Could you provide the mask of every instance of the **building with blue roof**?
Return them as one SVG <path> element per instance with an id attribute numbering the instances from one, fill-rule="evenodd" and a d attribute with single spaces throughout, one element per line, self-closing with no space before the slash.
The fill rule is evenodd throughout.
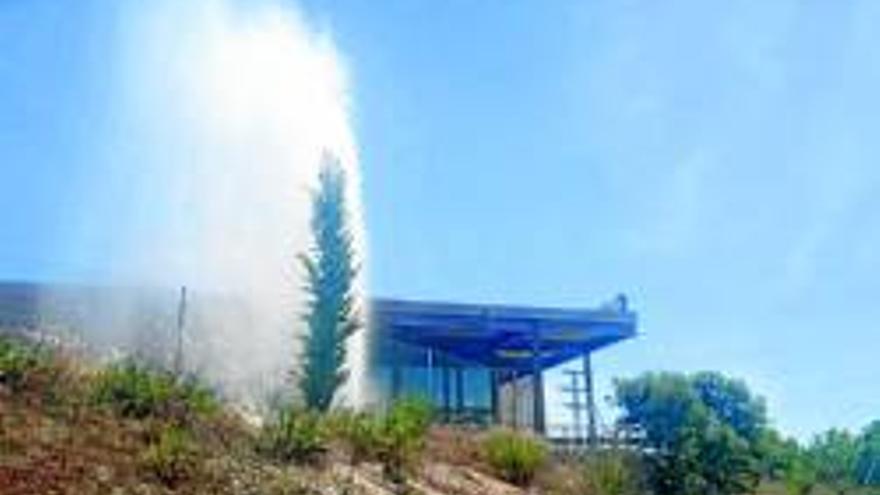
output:
<path id="1" fill-rule="evenodd" d="M 372 302 L 371 323 L 373 330 L 373 382 L 378 390 L 378 396 L 388 401 L 401 396 L 418 396 L 427 398 L 448 421 L 501 424 L 530 429 L 542 434 L 546 432 L 546 394 L 544 388 L 544 374 L 549 368 L 579 360 L 583 365 L 585 404 L 591 435 L 595 436 L 594 403 L 590 355 L 595 351 L 635 336 L 638 316 L 629 308 L 625 297 L 619 295 L 613 302 L 594 309 L 571 309 L 497 305 L 462 304 L 388 299 L 377 299 Z"/>
<path id="2" fill-rule="evenodd" d="M 586 410 L 589 436 L 595 438 L 595 412 L 592 381 L 591 355 L 600 349 L 636 336 L 637 316 L 629 307 L 625 297 L 619 295 L 614 301 L 593 309 L 551 308 L 487 304 L 468 304 L 376 298 L 369 303 L 370 343 L 369 375 L 374 399 L 380 406 L 406 396 L 421 397 L 431 402 L 444 421 L 475 424 L 501 424 L 513 427 L 531 429 L 540 434 L 547 432 L 544 375 L 547 370 L 566 363 L 581 362 L 584 386 L 577 390 L 582 408 Z M 56 287 L 17 283 L 0 283 L 0 329 L 19 328 L 40 329 L 51 321 L 73 328 L 84 326 L 88 314 L 108 313 L 117 305 L 114 298 L 129 301 L 136 298 L 144 314 L 142 320 L 150 323 L 142 330 L 153 332 L 148 339 L 157 341 L 172 334 L 175 318 L 156 319 L 156 314 L 172 314 L 177 308 L 175 293 L 158 291 L 78 287 Z M 52 314 L 46 314 L 46 305 L 39 300 L 52 293 Z M 91 328 L 92 338 L 100 340 L 100 329 Z M 226 300 L 224 306 L 235 305 Z"/>

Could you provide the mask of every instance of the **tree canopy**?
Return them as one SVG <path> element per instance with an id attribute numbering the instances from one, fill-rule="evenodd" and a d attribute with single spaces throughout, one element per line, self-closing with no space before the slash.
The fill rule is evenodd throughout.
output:
<path id="1" fill-rule="evenodd" d="M 763 400 L 752 395 L 743 382 L 730 379 L 716 373 L 700 373 L 692 375 L 673 373 L 647 373 L 633 379 L 616 382 L 616 402 L 622 410 L 621 425 L 633 431 L 643 444 L 651 484 L 658 495 L 734 494 L 751 491 L 760 480 L 761 458 L 760 442 L 766 427 L 766 414 Z"/>
<path id="2" fill-rule="evenodd" d="M 855 466 L 857 482 L 861 484 L 877 486 L 880 485 L 880 420 L 875 420 L 864 429 L 858 441 Z"/>

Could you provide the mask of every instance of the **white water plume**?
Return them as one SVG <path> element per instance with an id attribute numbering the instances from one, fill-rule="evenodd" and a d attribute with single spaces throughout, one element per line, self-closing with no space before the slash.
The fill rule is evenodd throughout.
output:
<path id="1" fill-rule="evenodd" d="M 109 255 L 95 263 L 100 285 L 165 288 L 170 296 L 176 286 L 188 286 L 192 305 L 187 318 L 186 364 L 224 387 L 230 394 L 253 399 L 279 385 L 297 361 L 297 336 L 303 329 L 303 281 L 295 256 L 309 248 L 310 194 L 324 153 L 337 157 L 347 173 L 351 224 L 362 263 L 364 258 L 357 150 L 349 122 L 349 99 L 344 68 L 329 36 L 310 27 L 298 12 L 276 3 L 246 4 L 221 0 L 167 2 L 131 2 L 119 11 L 113 60 L 106 61 L 111 77 L 102 117 L 89 158 L 94 162 L 77 185 L 80 195 L 68 238 L 58 241 L 64 250 L 81 253 L 101 244 Z M 111 340 L 129 344 L 151 339 L 134 320 L 139 301 L 113 302 Z M 352 378 L 347 395 L 350 402 L 362 402 L 365 338 L 362 331 L 349 352 Z M 173 295 L 160 305 L 171 315 L 160 326 L 171 327 L 176 306 Z"/>

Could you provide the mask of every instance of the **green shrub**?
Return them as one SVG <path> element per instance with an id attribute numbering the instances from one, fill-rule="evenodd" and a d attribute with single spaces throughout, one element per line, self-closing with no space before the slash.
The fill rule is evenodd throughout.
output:
<path id="1" fill-rule="evenodd" d="M 162 428 L 157 438 L 148 448 L 142 458 L 142 465 L 149 474 L 167 486 L 173 487 L 184 481 L 192 478 L 197 468 L 199 453 L 194 443 L 186 431 L 178 427 L 171 426 Z"/>
<path id="2" fill-rule="evenodd" d="M 174 396 L 177 401 L 183 405 L 188 413 L 204 416 L 210 416 L 218 412 L 221 408 L 220 401 L 215 390 L 207 386 L 197 377 L 192 375 L 188 375 L 176 381 L 176 386 L 174 390 Z"/>
<path id="3" fill-rule="evenodd" d="M 311 463 L 319 461 L 327 449 L 327 444 L 329 439 L 328 430 L 322 417 L 319 413 L 289 406 L 280 406 L 275 409 L 274 416 L 263 427 L 259 444 L 260 449 L 264 454 L 284 462 Z"/>
<path id="4" fill-rule="evenodd" d="M 426 435 L 431 422 L 432 412 L 430 405 L 425 400 L 411 399 L 405 399 L 395 403 L 384 418 L 376 425 L 370 427 L 377 436 L 376 440 L 378 457 L 383 467 L 383 471 L 387 479 L 395 483 L 405 483 L 407 473 L 417 461 L 419 455 L 424 448 Z"/>
<path id="5" fill-rule="evenodd" d="M 817 483 L 817 477 L 815 468 L 806 459 L 796 458 L 787 468 L 784 472 L 783 479 L 786 492 L 791 495 L 808 495 L 812 493 Z"/>
<path id="6" fill-rule="evenodd" d="M 25 386 L 29 378 L 37 374 L 47 371 L 51 368 L 51 352 L 41 347 L 0 336 L 0 385 L 6 386 L 13 392 L 20 392 Z"/>
<path id="7" fill-rule="evenodd" d="M 619 450 L 610 450 L 591 453 L 583 460 L 581 482 L 583 486 L 583 492 L 595 495 L 637 495 L 642 492 L 643 484 L 638 460 L 633 454 Z"/>
<path id="8" fill-rule="evenodd" d="M 380 456 L 381 435 L 382 423 L 381 418 L 372 414 L 343 411 L 332 413 L 328 418 L 328 428 L 331 437 L 342 443 L 350 455 L 350 462 L 354 465 L 367 461 L 378 461 Z"/>
<path id="9" fill-rule="evenodd" d="M 185 420 L 192 415 L 210 415 L 220 407 L 212 390 L 201 385 L 193 378 L 178 379 L 173 373 L 153 369 L 129 359 L 109 365 L 99 373 L 94 383 L 92 395 L 95 402 L 109 407 L 121 416 L 139 419 L 150 417 L 162 417 Z"/>
<path id="10" fill-rule="evenodd" d="M 545 444 L 533 436 L 505 429 L 497 429 L 489 434 L 483 443 L 483 453 L 486 460 L 502 479 L 518 485 L 525 486 L 531 483 L 541 466 L 546 462 L 548 450 Z"/>
<path id="11" fill-rule="evenodd" d="M 400 485 L 405 482 L 408 471 L 412 469 L 425 445 L 427 433 L 432 417 L 432 411 L 428 402 L 412 399 L 405 399 L 397 402 L 384 414 L 345 414 L 337 416 L 337 429 L 340 440 L 349 448 L 352 464 L 368 461 L 381 462 L 385 478 Z"/>

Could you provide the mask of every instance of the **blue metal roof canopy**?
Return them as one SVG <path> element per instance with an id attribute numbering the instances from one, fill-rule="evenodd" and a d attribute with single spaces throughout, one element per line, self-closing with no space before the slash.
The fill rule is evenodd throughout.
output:
<path id="1" fill-rule="evenodd" d="M 372 306 L 372 324 L 381 342 L 395 341 L 438 350 L 456 358 L 491 368 L 507 370 L 522 374 L 550 368 L 609 345 L 635 336 L 637 320 L 636 314 L 629 309 L 624 296 L 618 296 L 613 303 L 592 310 L 447 303 L 385 299 L 374 299 Z"/>

